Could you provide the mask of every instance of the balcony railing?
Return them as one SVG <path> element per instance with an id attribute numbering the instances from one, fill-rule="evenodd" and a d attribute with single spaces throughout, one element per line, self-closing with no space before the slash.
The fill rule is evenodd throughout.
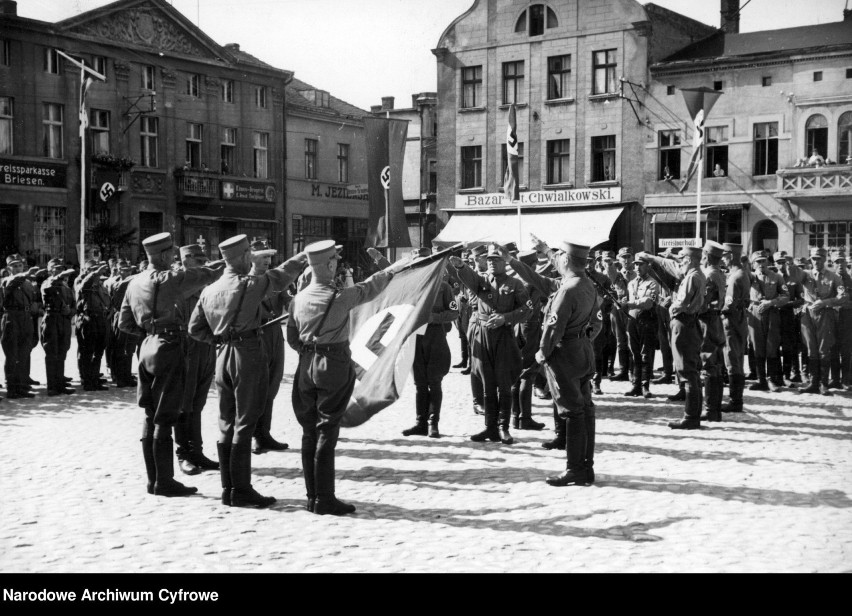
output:
<path id="1" fill-rule="evenodd" d="M 820 167 L 808 167 L 779 169 L 776 173 L 778 177 L 778 192 L 776 196 L 782 198 L 816 196 L 849 195 L 852 191 L 852 165 L 832 165 Z"/>
<path id="2" fill-rule="evenodd" d="M 175 170 L 174 174 L 176 185 L 176 192 L 178 196 L 204 198 L 211 199 L 219 197 L 220 184 L 218 176 L 212 175 L 208 172 L 185 170 Z"/>

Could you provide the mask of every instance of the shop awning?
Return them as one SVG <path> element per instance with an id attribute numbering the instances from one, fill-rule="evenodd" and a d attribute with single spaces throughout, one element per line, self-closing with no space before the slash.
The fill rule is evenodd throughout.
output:
<path id="1" fill-rule="evenodd" d="M 688 212 L 665 212 L 654 214 L 651 219 L 651 224 L 666 223 L 695 222 L 695 210 Z M 702 223 L 707 221 L 708 214 L 702 211 L 701 218 Z"/>
<path id="2" fill-rule="evenodd" d="M 532 233 L 553 247 L 565 240 L 592 247 L 609 240 L 612 227 L 625 206 L 620 205 L 616 207 L 567 211 L 522 212 L 522 223 L 523 240 L 521 250 L 529 249 L 529 234 Z M 498 212 L 455 212 L 442 231 L 432 242 L 434 246 L 445 247 L 461 242 L 482 243 L 494 241 L 502 244 L 518 241 L 518 222 L 516 210 Z"/>

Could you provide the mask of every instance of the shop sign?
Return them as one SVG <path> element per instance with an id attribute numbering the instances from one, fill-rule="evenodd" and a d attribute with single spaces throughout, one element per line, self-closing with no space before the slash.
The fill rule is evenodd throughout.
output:
<path id="1" fill-rule="evenodd" d="M 366 189 L 366 185 L 350 185 L 346 187 L 338 186 L 328 186 L 320 184 L 312 184 L 310 196 L 323 198 L 340 199 L 368 200 L 369 197 Z"/>
<path id="2" fill-rule="evenodd" d="M 66 188 L 66 164 L 46 162 L 32 162 L 0 158 L 0 184 L 22 186 L 38 188 Z"/>
<path id="3" fill-rule="evenodd" d="M 262 202 L 274 202 L 276 197 L 276 190 L 273 184 L 234 181 L 221 181 L 222 199 L 227 200 L 251 201 Z"/>
<path id="4" fill-rule="evenodd" d="M 693 238 L 658 238 L 658 244 L 660 248 L 675 248 L 691 246 L 699 247 L 703 246 L 701 239 Z"/>
<path id="5" fill-rule="evenodd" d="M 621 187 L 603 187 L 576 189 L 529 191 L 521 192 L 519 200 L 521 206 L 539 206 L 592 205 L 617 203 L 621 201 Z M 481 207 L 518 206 L 518 201 L 513 202 L 502 193 L 456 195 L 455 204 L 457 208 Z"/>

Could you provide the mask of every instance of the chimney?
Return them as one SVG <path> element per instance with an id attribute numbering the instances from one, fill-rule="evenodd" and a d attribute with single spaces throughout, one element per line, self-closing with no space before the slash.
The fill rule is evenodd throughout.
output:
<path id="1" fill-rule="evenodd" d="M 852 21 L 852 9 L 844 9 L 843 12 L 843 21 Z"/>
<path id="2" fill-rule="evenodd" d="M 17 16 L 17 2 L 13 0 L 0 0 L 0 14 L 8 16 Z"/>
<path id="3" fill-rule="evenodd" d="M 728 34 L 735 34 L 739 33 L 740 15 L 739 16 L 740 6 L 740 0 L 721 0 L 721 29 Z"/>
<path id="4" fill-rule="evenodd" d="M 381 108 L 383 111 L 392 110 L 394 109 L 394 100 L 395 100 L 393 96 L 382 97 L 382 103 Z"/>
<path id="5" fill-rule="evenodd" d="M 240 45 L 237 43 L 230 43 L 223 46 L 227 49 L 231 51 L 240 51 Z"/>
<path id="6" fill-rule="evenodd" d="M 382 105 L 372 105 L 370 109 L 370 110 L 372 114 L 376 114 L 381 113 L 382 109 Z"/>

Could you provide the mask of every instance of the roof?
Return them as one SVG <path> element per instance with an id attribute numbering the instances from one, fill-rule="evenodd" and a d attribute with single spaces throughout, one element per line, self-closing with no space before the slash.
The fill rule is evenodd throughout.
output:
<path id="1" fill-rule="evenodd" d="M 287 87 L 287 107 L 298 107 L 313 111 L 337 113 L 341 115 L 360 118 L 371 114 L 367 111 L 359 108 L 329 94 L 329 107 L 320 107 L 301 95 L 302 91 L 321 90 L 321 89 L 295 78 L 294 77 Z"/>
<path id="2" fill-rule="evenodd" d="M 664 59 L 661 64 L 676 62 L 718 59 L 731 59 L 764 55 L 785 55 L 852 46 L 852 20 L 832 23 L 735 34 L 730 34 L 720 31 L 679 51 Z"/>

